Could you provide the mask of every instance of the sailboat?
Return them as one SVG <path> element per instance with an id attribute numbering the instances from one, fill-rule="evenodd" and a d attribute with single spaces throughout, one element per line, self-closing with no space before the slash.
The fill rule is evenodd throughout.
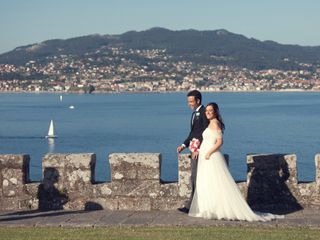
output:
<path id="1" fill-rule="evenodd" d="M 61 94 L 60 96 L 60 101 L 64 100 L 63 99 L 63 96 Z"/>
<path id="2" fill-rule="evenodd" d="M 47 134 L 46 138 L 57 138 L 57 135 L 54 134 L 54 127 L 53 120 L 51 120 L 48 132 L 48 136 Z"/>

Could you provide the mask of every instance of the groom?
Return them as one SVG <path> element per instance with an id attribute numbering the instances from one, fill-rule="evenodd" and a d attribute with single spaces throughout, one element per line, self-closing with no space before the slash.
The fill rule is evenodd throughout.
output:
<path id="1" fill-rule="evenodd" d="M 187 95 L 188 105 L 193 111 L 191 118 L 191 129 L 189 135 L 182 145 L 177 147 L 177 152 L 180 153 L 189 146 L 191 139 L 195 138 L 202 142 L 202 133 L 207 127 L 209 123 L 205 115 L 205 108 L 202 104 L 202 97 L 201 93 L 197 90 L 191 90 Z M 191 162 L 192 169 L 191 173 L 191 177 L 192 191 L 190 199 L 186 207 L 182 208 L 178 210 L 186 213 L 190 210 L 188 209 L 190 205 L 194 194 L 196 183 L 197 166 L 198 160 L 198 152 L 192 152 L 191 157 L 192 161 Z"/>

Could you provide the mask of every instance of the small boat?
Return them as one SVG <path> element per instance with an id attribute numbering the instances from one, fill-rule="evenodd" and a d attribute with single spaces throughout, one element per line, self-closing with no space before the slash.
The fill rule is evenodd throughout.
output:
<path id="1" fill-rule="evenodd" d="M 61 94 L 60 96 L 60 101 L 64 100 L 63 99 L 63 96 Z"/>
<path id="2" fill-rule="evenodd" d="M 53 120 L 51 120 L 48 132 L 48 136 L 47 134 L 46 138 L 57 138 L 57 135 L 54 134 L 54 127 Z"/>
<path id="3" fill-rule="evenodd" d="M 70 108 L 68 109 L 72 109 L 76 108 L 72 105 L 68 107 Z"/>

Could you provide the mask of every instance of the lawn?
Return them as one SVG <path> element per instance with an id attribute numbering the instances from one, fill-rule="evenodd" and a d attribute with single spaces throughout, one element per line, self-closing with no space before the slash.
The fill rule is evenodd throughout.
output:
<path id="1" fill-rule="evenodd" d="M 172 239 L 191 240 L 201 239 L 234 240 L 261 240 L 265 239 L 272 240 L 320 240 L 320 229 L 296 228 L 265 228 L 233 227 L 110 227 L 88 228 L 59 228 L 39 227 L 35 228 L 29 227 L 0 227 L 0 239 L 3 240 L 30 239 L 34 240 L 69 239 L 85 240 L 94 239 L 141 239 L 168 240 Z"/>

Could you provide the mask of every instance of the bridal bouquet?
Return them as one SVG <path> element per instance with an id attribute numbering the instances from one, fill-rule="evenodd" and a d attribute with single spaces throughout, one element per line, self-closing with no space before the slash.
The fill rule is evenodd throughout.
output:
<path id="1" fill-rule="evenodd" d="M 189 146 L 189 150 L 193 153 L 193 152 L 197 152 L 197 151 L 200 146 L 200 140 L 199 140 L 195 138 L 193 138 L 190 142 Z"/>

